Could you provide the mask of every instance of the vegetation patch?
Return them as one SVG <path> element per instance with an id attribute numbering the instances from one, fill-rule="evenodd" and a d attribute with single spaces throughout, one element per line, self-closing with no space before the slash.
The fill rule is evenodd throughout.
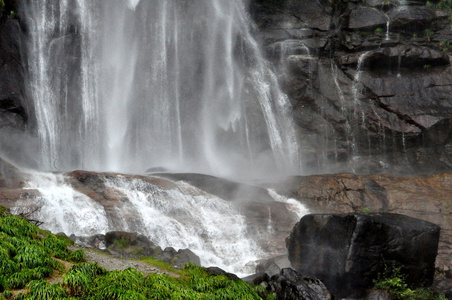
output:
<path id="1" fill-rule="evenodd" d="M 447 300 L 445 296 L 439 293 L 435 292 L 430 289 L 424 288 L 420 288 L 414 289 L 410 288 L 406 282 L 406 276 L 402 272 L 400 267 L 395 267 L 389 268 L 386 266 L 385 274 L 379 274 L 378 279 L 374 281 L 374 288 L 378 290 L 382 290 L 387 292 L 391 294 L 395 299 L 400 300 L 423 300 L 427 299 L 432 300 Z"/>
<path id="2" fill-rule="evenodd" d="M 186 264 L 182 270 L 177 270 L 168 264 L 151 258 L 144 258 L 143 261 L 160 268 L 169 270 L 179 276 L 174 278 L 168 275 L 151 273 L 147 276 L 133 268 L 129 268 L 123 271 L 108 271 L 104 268 L 92 263 L 84 262 L 84 253 L 80 250 L 74 252 L 68 251 L 67 246 L 72 243 L 65 238 L 54 235 L 40 229 L 23 218 L 10 215 L 0 206 L 0 300 L 7 299 L 23 300 L 70 299 L 125 299 L 129 300 L 140 299 L 259 299 L 274 299 L 273 294 L 269 294 L 262 286 L 254 287 L 240 280 L 231 280 L 222 275 L 216 276 L 206 272 L 203 268 L 191 263 Z M 51 284 L 45 280 L 58 273 L 61 278 L 59 283 Z M 65 274 L 64 266 L 58 260 L 75 262 Z"/>

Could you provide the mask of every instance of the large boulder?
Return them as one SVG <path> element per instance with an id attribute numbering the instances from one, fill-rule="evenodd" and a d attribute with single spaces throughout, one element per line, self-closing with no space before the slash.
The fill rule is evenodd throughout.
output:
<path id="1" fill-rule="evenodd" d="M 279 274 L 282 269 L 289 268 L 291 267 L 290 261 L 288 259 L 287 255 L 281 255 L 276 257 L 275 257 L 261 261 L 256 267 L 256 273 L 259 274 L 265 273 L 271 276 Z"/>
<path id="2" fill-rule="evenodd" d="M 378 274 L 383 274 L 388 267 L 395 266 L 402 266 L 402 270 L 407 276 L 407 283 L 413 286 L 431 285 L 433 281 L 440 230 L 439 226 L 428 222 L 402 215 L 386 213 L 376 213 L 368 214 L 357 213 L 341 215 L 327 214 L 308 215 L 304 217 L 295 226 L 287 241 L 287 245 L 289 256 L 292 266 L 300 273 L 319 278 L 336 297 L 361 297 L 365 295 L 365 290 L 371 287 Z"/>

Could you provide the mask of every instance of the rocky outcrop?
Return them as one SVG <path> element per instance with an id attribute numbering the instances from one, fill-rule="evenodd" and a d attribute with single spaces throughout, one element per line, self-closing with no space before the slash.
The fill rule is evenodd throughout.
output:
<path id="1" fill-rule="evenodd" d="M 281 85 L 290 98 L 294 108 L 294 118 L 302 138 L 302 153 L 306 172 L 324 172 L 385 173 L 408 174 L 444 171 L 452 169 L 452 111 L 449 99 L 452 94 L 452 71 L 449 56 L 452 33 L 447 13 L 426 6 L 422 2 L 376 1 L 275 1 L 255 0 L 250 2 L 250 11 L 259 29 L 258 36 L 265 48 L 268 59 L 272 61 L 278 71 Z"/>
<path id="2" fill-rule="evenodd" d="M 327 288 L 320 280 L 307 276 L 302 275 L 290 268 L 284 268 L 277 274 L 270 278 L 266 273 L 262 274 L 258 274 L 242 279 L 251 284 L 265 286 L 267 290 L 274 293 L 277 299 L 292 300 L 329 300 L 333 299 Z"/>
<path id="3" fill-rule="evenodd" d="M 282 269 L 289 268 L 291 267 L 291 264 L 287 256 L 288 255 L 282 255 L 268 259 L 265 260 L 259 263 L 256 267 L 256 274 L 260 274 L 264 273 L 271 277 L 271 276 L 276 275 L 280 273 Z"/>
<path id="4" fill-rule="evenodd" d="M 145 236 L 135 233 L 114 231 L 106 233 L 105 235 L 99 234 L 93 236 L 79 237 L 72 235 L 69 238 L 84 247 L 98 249 L 104 251 L 117 257 L 137 259 L 140 259 L 144 257 L 153 257 L 159 260 L 169 263 L 177 268 L 181 268 L 188 262 L 192 262 L 197 265 L 201 265 L 200 258 L 189 249 L 179 249 L 177 252 L 174 248 L 168 247 L 163 250 L 162 248 L 156 245 Z"/>
<path id="5" fill-rule="evenodd" d="M 350 174 L 322 175 L 291 178 L 275 188 L 281 192 L 286 191 L 287 196 L 296 198 L 309 207 L 310 211 L 314 213 L 340 213 L 363 212 L 388 212 L 402 214 L 427 221 L 439 225 L 441 229 L 439 248 L 436 266 L 442 271 L 452 270 L 452 196 L 452 173 L 427 176 L 408 176 L 374 175 L 362 176 Z"/>
<path id="6" fill-rule="evenodd" d="M 304 217 L 295 226 L 287 241 L 289 259 L 293 267 L 302 274 L 313 276 L 320 279 L 336 297 L 363 297 L 368 289 L 373 286 L 373 280 L 377 279 L 378 274 L 383 274 L 388 267 L 395 266 L 402 266 L 402 272 L 407 275 L 406 280 L 410 286 L 428 286 L 432 284 L 435 271 L 435 262 L 438 246 L 440 227 L 434 224 L 402 215 L 383 213 L 367 214 L 323 215 L 308 215 Z"/>

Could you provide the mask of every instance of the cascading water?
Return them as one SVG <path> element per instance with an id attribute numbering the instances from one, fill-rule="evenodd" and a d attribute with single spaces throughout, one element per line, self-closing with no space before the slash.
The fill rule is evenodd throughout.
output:
<path id="1" fill-rule="evenodd" d="M 76 190 L 71 184 L 71 178 L 62 174 L 40 173 L 29 173 L 26 189 L 39 191 L 40 195 L 32 199 L 24 198 L 17 201 L 13 213 L 27 212 L 27 207 L 35 211 L 32 218 L 44 222 L 42 227 L 53 232 L 63 232 L 68 235 L 74 234 L 78 236 L 92 235 L 116 230 L 121 231 L 137 232 L 146 236 L 161 247 L 189 248 L 199 256 L 203 265 L 208 266 L 215 265 L 240 275 L 253 273 L 254 262 L 268 255 L 258 245 L 256 241 L 260 238 L 273 234 L 273 225 L 270 217 L 268 221 L 268 228 L 259 233 L 250 233 L 244 216 L 240 213 L 240 209 L 233 202 L 224 200 L 181 181 L 175 182 L 169 187 L 161 187 L 136 177 L 131 178 L 119 175 L 100 176 L 102 183 L 97 183 L 97 187 L 104 184 L 106 193 L 113 195 L 115 201 L 100 202 Z M 299 217 L 310 212 L 298 201 L 278 195 L 274 190 L 268 190 L 269 194 L 277 201 L 283 203 Z"/>
<path id="2" fill-rule="evenodd" d="M 184 2 L 173 0 L 140 1 L 48 0 L 24 0 L 21 12 L 30 32 L 28 43 L 28 92 L 32 102 L 42 155 L 40 169 L 68 170 L 77 168 L 137 172 L 142 172 L 148 167 L 163 166 L 172 170 L 186 170 L 232 176 L 245 170 L 262 171 L 277 166 L 284 170 L 299 171 L 298 148 L 290 115 L 291 107 L 287 97 L 279 90 L 276 78 L 263 58 L 256 42 L 251 35 L 251 23 L 243 1 L 211 0 L 199 0 Z"/>
<path id="3" fill-rule="evenodd" d="M 106 214 L 102 206 L 87 196 L 76 191 L 69 185 L 65 182 L 65 178 L 62 174 L 42 173 L 30 173 L 30 178 L 25 189 L 37 189 L 41 195 L 31 203 L 25 198 L 17 201 L 16 206 L 12 211 L 14 213 L 19 213 L 26 209 L 28 205 L 32 204 L 39 209 L 33 216 L 36 220 L 44 221 L 42 227 L 55 233 L 62 232 L 67 234 L 84 235 L 92 235 L 107 232 L 110 228 Z"/>

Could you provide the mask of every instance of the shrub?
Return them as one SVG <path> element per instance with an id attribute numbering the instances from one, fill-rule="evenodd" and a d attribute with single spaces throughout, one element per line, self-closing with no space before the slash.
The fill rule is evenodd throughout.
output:
<path id="1" fill-rule="evenodd" d="M 385 268 L 385 274 L 379 274 L 377 280 L 374 280 L 374 288 L 380 290 L 386 291 L 392 295 L 395 299 L 400 300 L 423 300 L 427 299 L 432 300 L 446 300 L 445 296 L 426 288 L 411 289 L 406 282 L 406 275 L 401 272 L 402 267 L 397 267 L 393 266 L 390 270 L 386 265 Z"/>
<path id="2" fill-rule="evenodd" d="M 27 286 L 31 291 L 26 295 L 26 300 L 53 300 L 64 299 L 67 295 L 66 291 L 56 284 L 52 285 L 43 280 L 31 281 Z"/>

